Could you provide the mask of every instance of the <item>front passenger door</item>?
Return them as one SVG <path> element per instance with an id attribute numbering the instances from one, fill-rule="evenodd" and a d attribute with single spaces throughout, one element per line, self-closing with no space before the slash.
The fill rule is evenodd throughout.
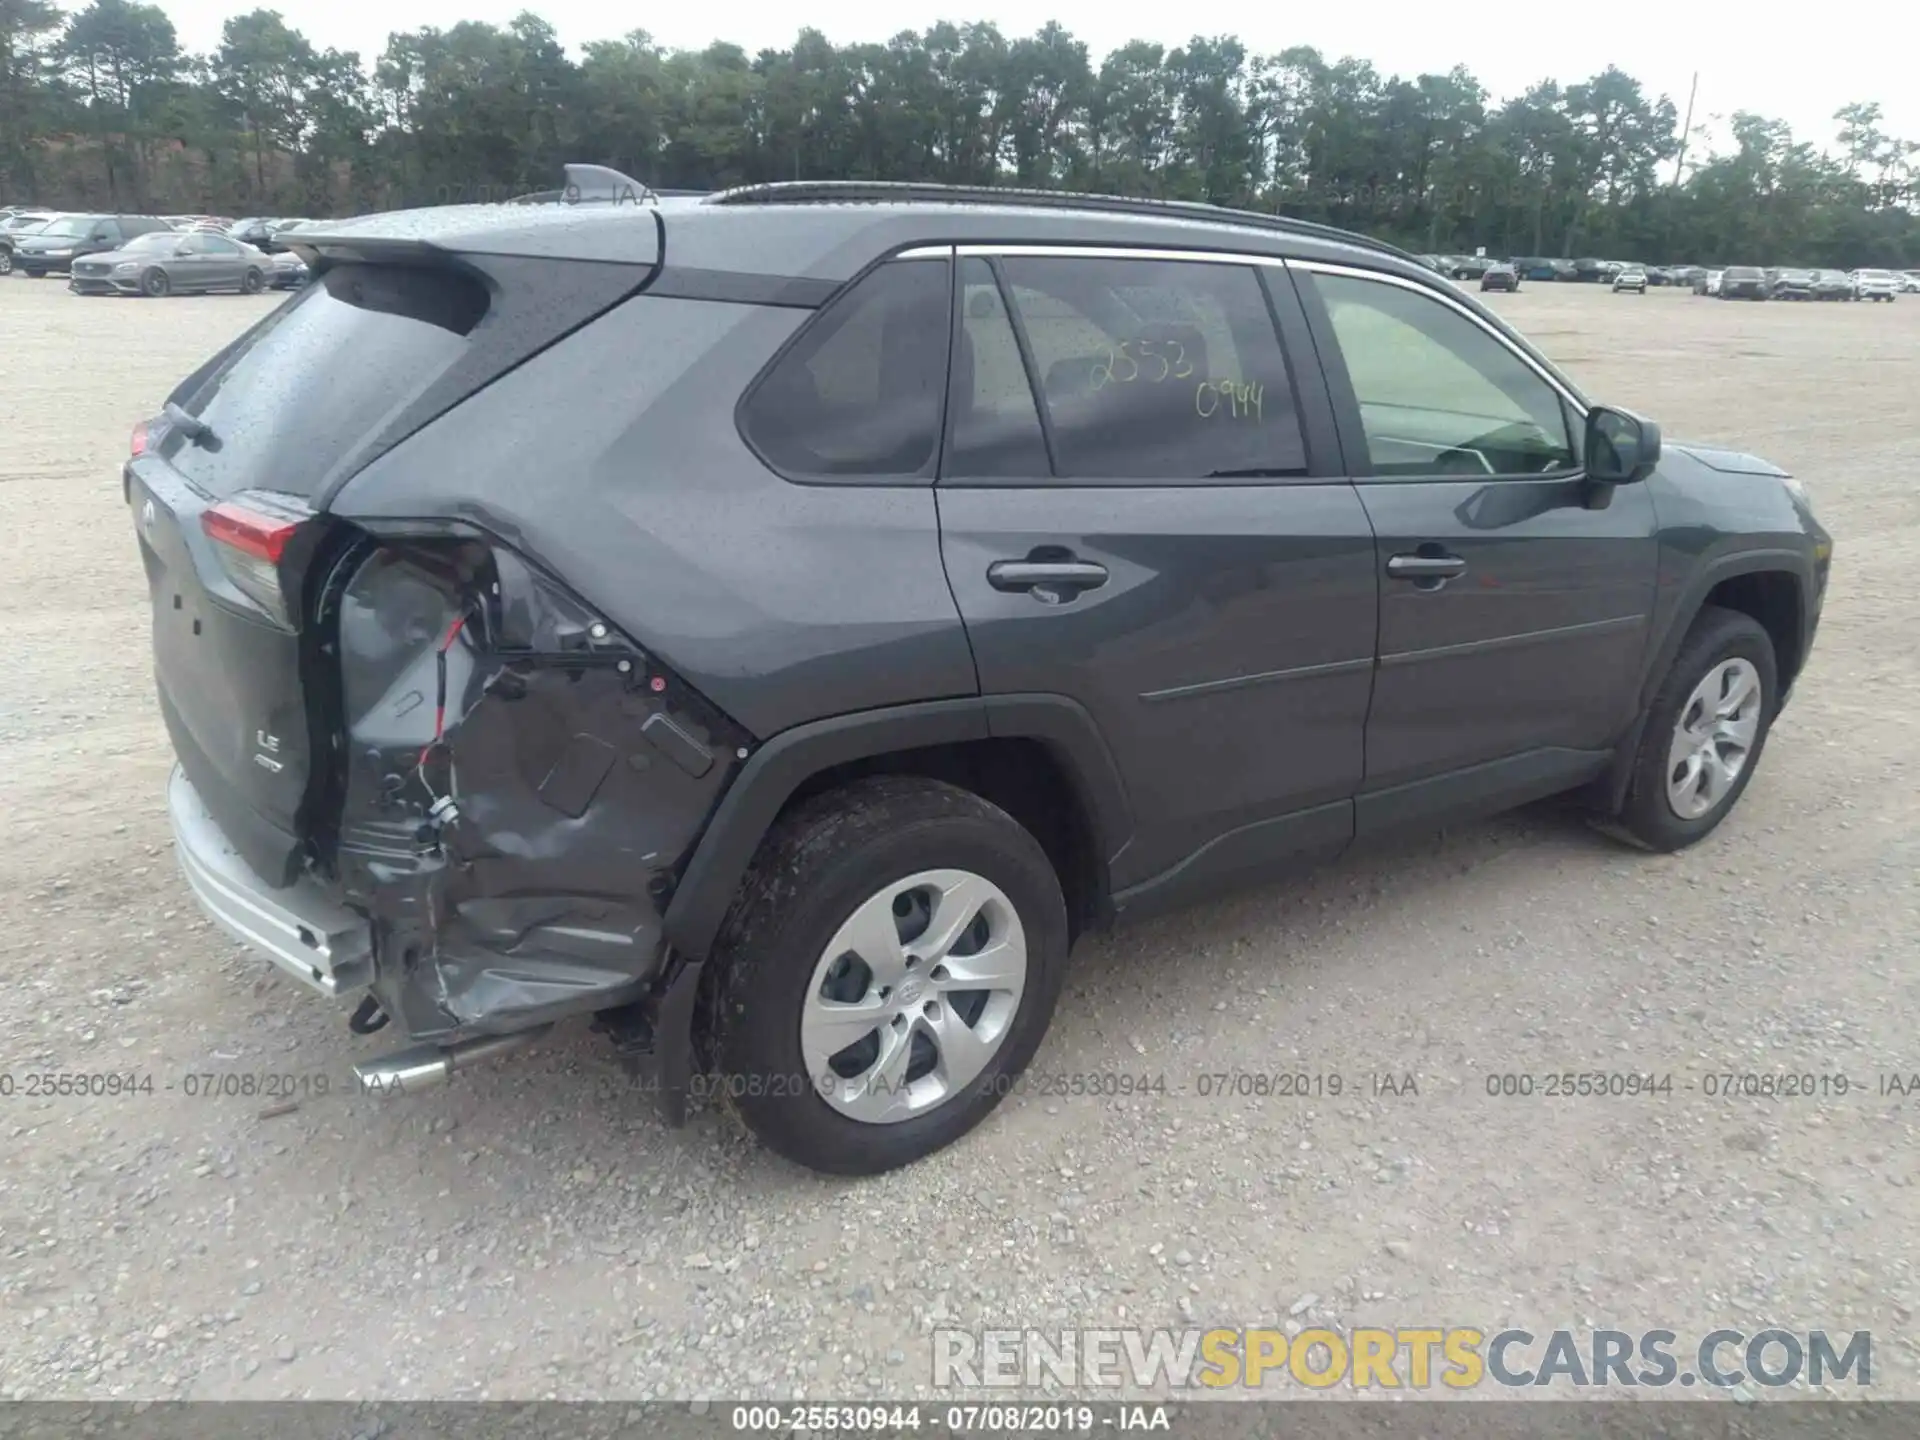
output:
<path id="1" fill-rule="evenodd" d="M 1526 800 L 1590 779 L 1635 714 L 1656 582 L 1656 518 L 1647 486 L 1620 485 L 1595 509 L 1579 451 L 1583 412 L 1556 380 L 1464 305 L 1421 282 L 1341 267 L 1302 264 L 1295 268 L 1327 365 L 1349 466 L 1375 532 L 1381 597 L 1378 668 L 1366 734 L 1366 781 L 1356 809 L 1359 832 Z"/>

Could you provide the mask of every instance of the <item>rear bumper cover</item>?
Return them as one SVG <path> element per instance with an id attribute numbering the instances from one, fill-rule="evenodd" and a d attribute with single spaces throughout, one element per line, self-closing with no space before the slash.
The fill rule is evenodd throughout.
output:
<path id="1" fill-rule="evenodd" d="M 371 933 L 367 921 L 304 878 L 284 890 L 269 885 L 233 847 L 181 768 L 176 765 L 168 785 L 168 808 L 181 867 L 203 910 L 224 929 L 265 956 L 274 965 L 323 995 L 341 997 L 367 987 L 372 977 Z"/>
<path id="2" fill-rule="evenodd" d="M 178 765 L 168 781 L 168 809 L 182 869 L 204 912 L 226 931 L 309 988 L 337 1000 L 367 989 L 374 975 L 370 923 L 305 878 L 285 890 L 269 886 L 233 848 Z M 653 1091 L 661 1117 L 673 1127 L 685 1123 L 693 1067 L 692 1014 L 702 972 L 699 962 L 677 966 L 663 984 L 623 1007 L 602 1012 L 601 1023 L 632 1075 Z M 495 1035 L 448 1047 L 433 1043 L 388 1059 L 385 1070 L 406 1056 L 451 1072 L 458 1058 L 504 1037 Z M 505 1035 L 547 1030 L 550 1021 L 506 1027 Z"/>

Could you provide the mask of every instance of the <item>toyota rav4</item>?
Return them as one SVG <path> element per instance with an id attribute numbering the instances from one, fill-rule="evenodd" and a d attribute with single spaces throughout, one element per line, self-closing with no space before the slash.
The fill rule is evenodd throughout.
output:
<path id="1" fill-rule="evenodd" d="M 768 1146 L 827 1172 L 882 1171 L 952 1142 L 990 1112 L 1041 1045 L 1075 936 L 1375 838 L 1578 790 L 1606 827 L 1655 852 L 1700 841 L 1738 802 L 1815 636 L 1831 543 L 1783 470 L 1732 449 L 1664 444 L 1654 423 L 1597 403 L 1500 318 L 1402 251 L 1317 225 L 1198 206 L 1002 190 L 826 182 L 662 198 L 596 167 L 575 167 L 563 201 L 317 222 L 294 237 L 313 282 L 190 375 L 135 437 L 123 481 L 151 589 L 158 698 L 179 761 L 167 797 L 184 872 L 209 914 L 370 1031 L 391 1025 L 411 1043 L 357 1068 L 368 1087 L 406 1089 L 589 1014 L 680 1120 L 693 1077 L 711 1074 Z"/>

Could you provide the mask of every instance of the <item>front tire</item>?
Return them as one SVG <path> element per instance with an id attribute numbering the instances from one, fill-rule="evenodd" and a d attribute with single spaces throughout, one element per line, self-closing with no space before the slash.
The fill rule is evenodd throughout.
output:
<path id="1" fill-rule="evenodd" d="M 1063 978 L 1070 938 L 1060 881 L 1039 842 L 1007 813 L 968 790 L 916 777 L 874 777 L 814 797 L 780 820 L 762 846 L 716 942 L 712 1045 L 725 1094 L 767 1147 L 814 1170 L 843 1175 L 876 1174 L 912 1162 L 960 1138 L 986 1117 L 1032 1058 L 1049 1024 Z"/>
<path id="2" fill-rule="evenodd" d="M 170 293 L 170 280 L 166 272 L 157 268 L 150 268 L 141 278 L 141 292 L 149 298 L 164 298 Z"/>
<path id="3" fill-rule="evenodd" d="M 1697 616 L 1648 710 L 1619 823 L 1629 838 L 1650 850 L 1667 853 L 1689 846 L 1713 831 L 1737 803 L 1757 767 L 1778 706 L 1778 675 L 1775 651 L 1767 631 L 1749 615 L 1711 605 Z"/>
<path id="4" fill-rule="evenodd" d="M 249 268 L 243 275 L 240 286 L 240 293 L 247 295 L 257 295 L 264 289 L 265 281 L 262 272 L 256 268 Z"/>

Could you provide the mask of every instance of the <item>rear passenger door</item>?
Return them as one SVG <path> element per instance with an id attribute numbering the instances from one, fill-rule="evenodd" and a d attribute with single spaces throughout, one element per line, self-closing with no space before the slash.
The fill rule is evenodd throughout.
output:
<path id="1" fill-rule="evenodd" d="M 1180 252 L 960 246 L 945 447 L 938 486 L 943 554 L 986 694 L 1054 692 L 1087 709 L 1116 756 L 1134 813 L 1134 837 L 1111 878 L 1125 906 L 1299 855 L 1337 851 L 1351 836 L 1378 615 L 1372 537 L 1354 487 L 1339 473 L 1329 404 L 1286 272 L 1271 260 Z"/>

